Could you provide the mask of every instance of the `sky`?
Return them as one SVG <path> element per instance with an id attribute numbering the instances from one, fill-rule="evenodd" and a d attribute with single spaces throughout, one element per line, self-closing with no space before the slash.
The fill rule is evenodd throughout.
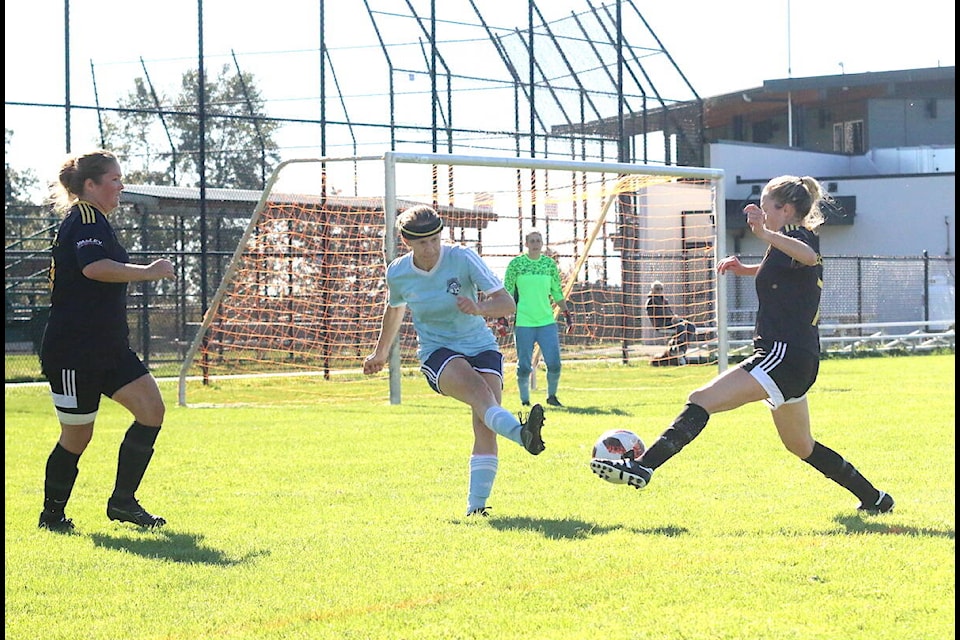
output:
<path id="1" fill-rule="evenodd" d="M 174 0 L 112 4 L 90 0 L 21 0 L 5 3 L 5 127 L 14 133 L 6 151 L 6 162 L 19 171 L 32 170 L 42 183 L 53 178 L 68 150 L 64 109 L 28 107 L 10 103 L 56 105 L 65 100 L 64 16 L 69 7 L 70 71 L 70 103 L 75 106 L 112 106 L 133 87 L 132 79 L 147 69 L 158 92 L 176 93 L 183 70 L 196 66 L 199 56 L 198 15 L 203 7 L 203 52 L 209 68 L 239 64 L 255 75 L 274 115 L 289 117 L 302 105 L 318 101 L 316 57 L 320 0 L 277 0 L 248 11 L 240 0 Z M 699 96 L 708 97 L 761 86 L 767 80 L 955 65 L 955 8 L 952 0 L 916 0 L 906 3 L 868 3 L 857 0 L 686 0 L 682 2 L 632 1 Z M 326 0 L 327 47 L 341 56 L 352 56 L 357 62 L 347 75 L 364 74 L 366 50 L 358 43 L 375 44 L 360 0 Z M 527 3 L 520 0 L 476 0 L 495 27 L 526 27 Z M 85 151 L 98 146 L 96 111 L 75 108 L 70 125 L 70 151 Z M 540 0 L 547 21 L 604 4 L 603 0 Z M 369 0 L 375 11 L 407 13 L 405 0 Z M 430 0 L 410 0 L 422 16 L 429 16 Z M 290 157 L 316 157 L 317 150 L 290 148 Z M 446 8 L 468 0 L 438 0 Z"/>

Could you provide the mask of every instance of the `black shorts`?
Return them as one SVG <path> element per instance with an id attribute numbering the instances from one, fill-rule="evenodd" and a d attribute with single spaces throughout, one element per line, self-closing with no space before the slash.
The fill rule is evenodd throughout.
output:
<path id="1" fill-rule="evenodd" d="M 768 341 L 756 340 L 754 344 L 754 353 L 738 365 L 751 374 L 764 388 L 768 394 L 767 404 L 774 410 L 785 404 L 802 400 L 817 378 L 820 356 L 801 349 L 790 349 L 787 343 L 778 341 Z"/>
<path id="2" fill-rule="evenodd" d="M 439 387 L 438 381 L 446 365 L 452 360 L 458 358 L 464 358 L 478 373 L 492 373 L 501 378 L 501 389 L 503 382 L 503 355 L 497 350 L 487 350 L 473 356 L 468 356 L 446 348 L 440 348 L 433 352 L 422 365 L 420 369 L 432 389 L 443 396 L 443 392 Z"/>
<path id="3" fill-rule="evenodd" d="M 68 368 L 58 363 L 56 358 L 46 357 L 42 363 L 42 370 L 49 383 L 51 394 L 60 422 L 64 424 L 86 424 L 94 421 L 98 412 L 101 395 L 112 397 L 117 390 L 150 372 L 133 350 L 128 350 L 117 359 L 114 365 L 106 367 Z"/>

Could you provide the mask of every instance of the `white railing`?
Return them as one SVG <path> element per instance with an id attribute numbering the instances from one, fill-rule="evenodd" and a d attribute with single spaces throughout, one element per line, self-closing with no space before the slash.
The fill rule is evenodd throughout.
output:
<path id="1" fill-rule="evenodd" d="M 932 321 L 918 321 L 863 323 L 848 323 L 820 325 L 820 336 L 821 348 L 824 353 L 840 353 L 900 351 L 929 351 L 941 349 L 955 349 L 955 320 L 940 320 Z M 752 340 L 753 326 L 740 325 L 728 327 L 727 347 L 729 356 L 742 356 L 752 352 Z M 697 344 L 687 355 L 687 360 L 712 361 L 717 357 L 718 341 L 714 338 Z M 947 330 L 931 330 L 931 325 L 938 327 L 949 326 Z"/>

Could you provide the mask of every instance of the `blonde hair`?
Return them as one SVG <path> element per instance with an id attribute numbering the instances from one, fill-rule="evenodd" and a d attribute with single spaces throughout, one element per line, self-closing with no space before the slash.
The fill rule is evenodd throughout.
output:
<path id="1" fill-rule="evenodd" d="M 825 217 L 820 207 L 822 201 L 831 203 L 832 199 L 815 178 L 808 176 L 801 177 L 789 175 L 783 175 L 770 180 L 763 189 L 765 193 L 781 204 L 789 204 L 793 205 L 797 213 L 798 222 L 807 229 L 814 231 L 825 222 Z"/>
<path id="2" fill-rule="evenodd" d="M 102 177 L 112 169 L 119 167 L 119 161 L 113 153 L 101 149 L 80 155 L 70 156 L 62 164 L 59 173 L 57 183 L 52 183 L 47 201 L 56 212 L 63 213 L 67 211 L 83 196 L 85 183 L 88 178 L 99 184 Z"/>

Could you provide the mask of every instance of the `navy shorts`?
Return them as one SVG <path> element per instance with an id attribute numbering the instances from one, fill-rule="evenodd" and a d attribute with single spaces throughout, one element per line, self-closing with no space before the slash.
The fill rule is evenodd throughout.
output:
<path id="1" fill-rule="evenodd" d="M 150 372 L 134 351 L 127 349 L 112 366 L 73 368 L 65 367 L 54 358 L 46 357 L 42 364 L 42 370 L 49 383 L 52 398 L 60 423 L 78 425 L 93 422 L 98 412 L 101 396 L 112 397 L 117 390 Z"/>
<path id="2" fill-rule="evenodd" d="M 422 365 L 420 369 L 432 389 L 439 394 L 444 395 L 439 386 L 439 379 L 446 365 L 451 361 L 457 358 L 465 358 L 473 369 L 480 373 L 491 373 L 497 375 L 501 381 L 501 389 L 503 382 L 503 356 L 499 351 L 493 350 L 484 351 L 472 356 L 467 356 L 461 353 L 445 348 L 439 348 L 431 354 Z"/>
<path id="3" fill-rule="evenodd" d="M 767 404 L 773 409 L 778 409 L 781 405 L 801 401 L 817 379 L 820 356 L 802 349 L 790 349 L 785 342 L 756 340 L 754 344 L 754 353 L 738 365 L 753 376 L 764 388 L 768 394 Z"/>

